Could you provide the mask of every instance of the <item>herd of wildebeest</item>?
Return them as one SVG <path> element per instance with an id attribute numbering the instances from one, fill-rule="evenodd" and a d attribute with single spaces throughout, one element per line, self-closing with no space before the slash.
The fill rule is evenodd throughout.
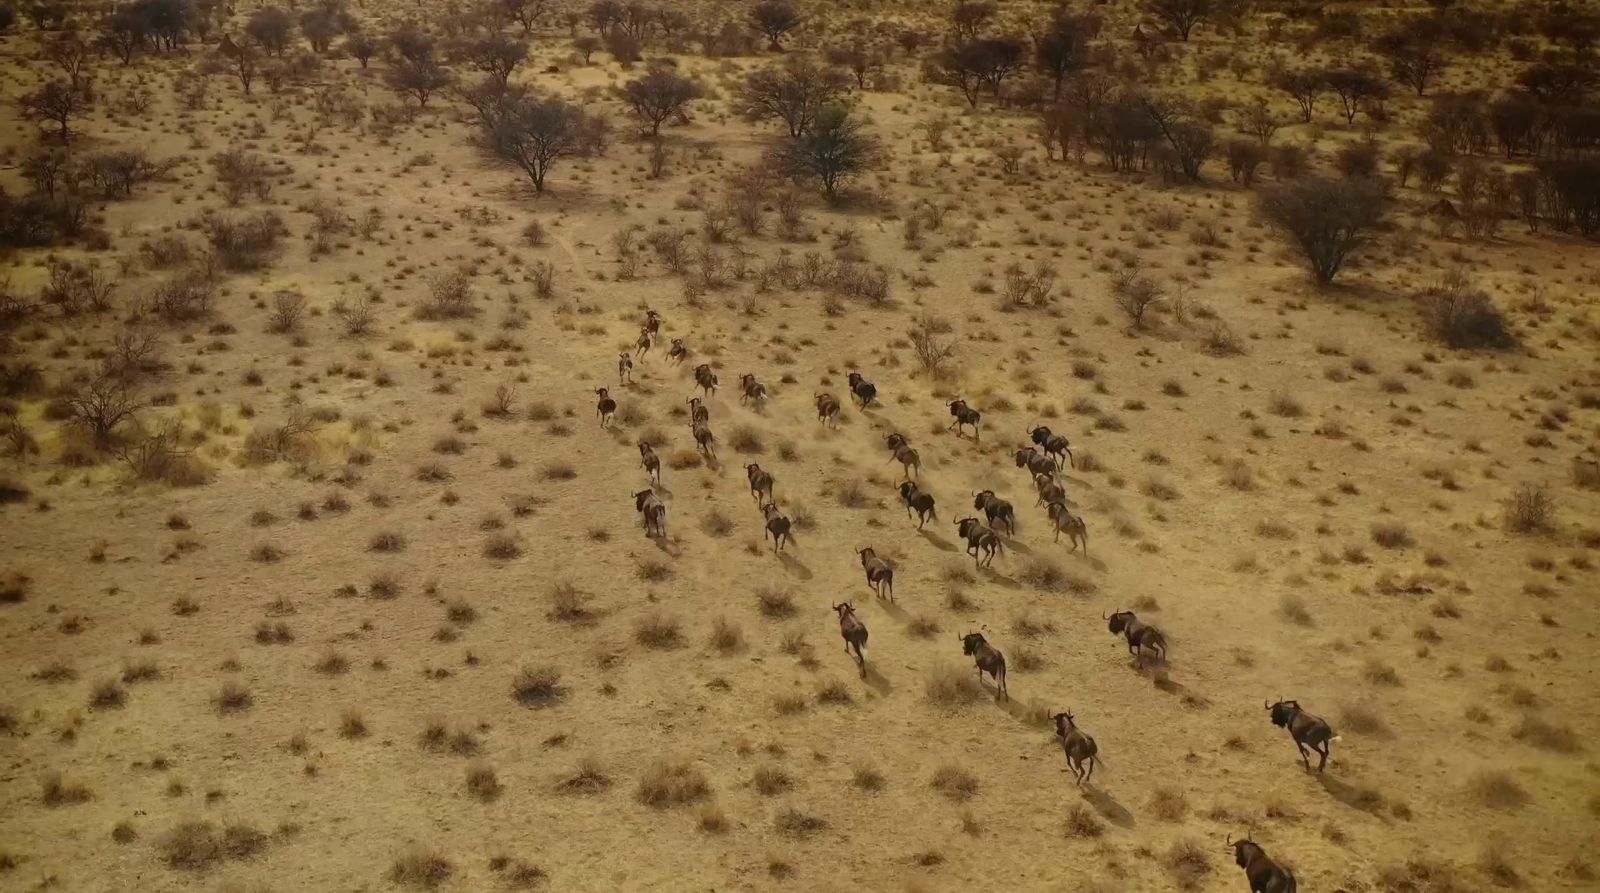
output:
<path id="1" fill-rule="evenodd" d="M 1087 556 L 1088 536 L 1086 521 L 1070 511 L 1064 483 L 1058 478 L 1064 467 L 1076 467 L 1068 438 L 1040 424 L 1029 431 L 1029 444 L 1013 451 L 1014 465 L 1030 474 L 1056 543 L 1065 532 L 1075 553 L 1081 545 Z M 987 568 L 1005 549 L 1003 536 L 1014 537 L 1016 522 L 1014 506 L 991 490 L 973 493 L 973 514 L 953 521 L 978 569 Z M 1311 754 L 1319 756 L 1318 773 L 1326 767 L 1332 742 L 1339 741 L 1329 723 L 1288 699 L 1264 705 L 1273 724 L 1288 730 L 1308 772 Z M 899 462 L 904 478 L 897 488 L 909 518 L 915 517 L 919 529 L 938 518 L 935 496 L 920 486 L 921 459 L 905 434 L 891 431 L 883 440 L 892 463 Z M 1228 842 L 1254 893 L 1293 893 L 1298 888 L 1294 874 L 1268 857 L 1260 845 L 1249 839 L 1233 841 Z M 1104 616 L 1111 634 L 1123 636 L 1135 664 L 1166 663 L 1167 641 L 1162 632 L 1125 609 Z M 774 497 L 775 477 L 755 462 L 745 465 L 751 495 L 763 516 L 765 532 L 777 554 L 791 541 L 792 521 L 781 512 Z M 688 397 L 688 416 L 696 449 L 710 462 L 716 462 L 716 440 L 711 428 L 708 401 L 719 389 L 719 379 L 709 364 L 699 364 L 691 375 L 700 395 Z M 1090 783 L 1099 755 L 1095 739 L 1078 727 L 1071 710 L 1053 714 L 1055 732 L 1077 784 Z M 667 507 L 655 490 L 661 482 L 661 460 L 650 444 L 641 441 L 637 446 L 652 487 L 632 494 L 648 537 L 666 537 Z M 974 659 L 980 687 L 989 676 L 997 700 L 1008 699 L 1005 656 L 978 631 L 959 636 L 964 655 Z M 863 678 L 867 675 L 868 630 L 850 601 L 832 605 L 845 646 Z M 894 566 L 869 546 L 856 550 L 867 582 L 875 597 L 894 601 Z M 661 316 L 649 309 L 633 351 L 618 355 L 618 386 L 630 385 L 635 361 L 642 361 L 661 334 Z M 959 398 L 947 404 L 952 421 L 948 428 L 960 437 L 967 428 L 977 443 L 983 414 Z M 864 413 L 878 403 L 878 388 L 853 369 L 846 378 L 853 404 Z M 818 393 L 813 396 L 819 423 L 831 429 L 836 426 L 843 404 L 831 393 Z M 768 399 L 767 389 L 750 373 L 741 376 L 741 404 L 761 404 Z M 597 388 L 597 413 L 602 427 L 608 427 L 619 406 L 607 388 Z M 672 364 L 684 364 L 691 352 L 681 339 L 673 338 L 667 355 Z"/>

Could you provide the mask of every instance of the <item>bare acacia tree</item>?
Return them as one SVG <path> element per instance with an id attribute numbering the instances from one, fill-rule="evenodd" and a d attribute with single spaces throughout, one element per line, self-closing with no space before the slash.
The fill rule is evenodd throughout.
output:
<path id="1" fill-rule="evenodd" d="M 940 380 L 949 374 L 949 365 L 956 352 L 956 345 L 953 339 L 946 337 L 951 331 L 949 323 L 923 312 L 914 322 L 907 334 L 921 369 L 931 377 Z"/>
<path id="2" fill-rule="evenodd" d="M 759 69 L 750 74 L 738 91 L 735 102 L 735 109 L 747 118 L 756 121 L 778 119 L 784 122 L 791 137 L 800 136 L 808 130 L 823 108 L 840 100 L 848 87 L 844 74 L 806 59 L 793 58 L 782 64 Z"/>
<path id="3" fill-rule="evenodd" d="M 1193 28 L 1212 17 L 1221 4 L 1215 0 L 1148 0 L 1146 8 L 1150 13 L 1168 24 L 1184 41 L 1188 41 Z"/>
<path id="4" fill-rule="evenodd" d="M 829 200 L 837 198 L 840 187 L 846 180 L 875 166 L 881 158 L 880 144 L 876 137 L 866 132 L 862 121 L 854 116 L 844 106 L 832 105 L 820 111 L 814 124 L 806 133 L 786 139 L 773 153 L 776 166 L 790 176 L 800 179 L 811 179 L 819 182 Z"/>
<path id="5" fill-rule="evenodd" d="M 474 67 L 486 74 L 488 78 L 502 87 L 506 86 L 514 69 L 527 58 L 528 44 L 504 34 L 493 34 L 473 41 L 466 48 L 467 55 Z"/>
<path id="6" fill-rule="evenodd" d="M 94 380 L 79 393 L 68 400 L 73 422 L 91 435 L 96 445 L 103 448 L 114 445 L 116 429 L 129 420 L 145 405 L 131 385 L 123 379 L 102 376 Z"/>
<path id="7" fill-rule="evenodd" d="M 57 124 L 59 139 L 64 143 L 70 140 L 70 120 L 89 110 L 92 104 L 88 94 L 75 88 L 68 82 L 59 80 L 47 83 L 35 90 L 22 96 L 17 101 L 18 107 L 24 118 Z"/>
<path id="8" fill-rule="evenodd" d="M 658 66 L 645 75 L 625 83 L 619 91 L 624 101 L 640 120 L 646 131 L 652 137 L 659 135 L 661 125 L 670 118 L 685 116 L 688 105 L 702 94 L 696 83 L 668 68 Z"/>
<path id="9" fill-rule="evenodd" d="M 536 99 L 516 91 L 508 91 L 496 98 L 480 97 L 481 104 L 478 110 L 482 126 L 483 146 L 492 157 L 518 168 L 526 174 L 538 192 L 543 193 L 550 168 L 564 158 L 586 156 L 593 152 L 603 136 L 604 120 L 589 116 L 582 108 L 558 99 Z"/>
<path id="10" fill-rule="evenodd" d="M 769 40 L 769 49 L 773 51 L 782 51 L 781 39 L 801 25 L 802 19 L 795 7 L 782 0 L 764 0 L 751 8 L 750 14 L 752 25 Z"/>
<path id="11" fill-rule="evenodd" d="M 1384 219 L 1387 201 L 1382 184 L 1366 177 L 1334 180 L 1308 177 L 1285 184 L 1262 196 L 1259 207 L 1266 219 L 1302 254 L 1318 284 L 1330 284 L 1350 256 L 1367 242 L 1372 232 Z"/>
<path id="12" fill-rule="evenodd" d="M 984 27 L 995 18 L 997 11 L 996 4 L 987 0 L 960 0 L 952 10 L 952 23 L 958 35 L 965 40 L 973 40 L 977 38 Z"/>

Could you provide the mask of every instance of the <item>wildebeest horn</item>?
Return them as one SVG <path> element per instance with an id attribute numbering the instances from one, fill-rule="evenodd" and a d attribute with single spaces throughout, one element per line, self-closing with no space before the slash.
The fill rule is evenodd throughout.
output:
<path id="1" fill-rule="evenodd" d="M 1229 833 L 1226 838 L 1227 846 L 1231 848 L 1233 845 L 1231 838 L 1231 833 Z"/>
<path id="2" fill-rule="evenodd" d="M 1264 701 L 1264 708 L 1268 710 L 1272 709 L 1271 708 L 1271 704 Z"/>
<path id="3" fill-rule="evenodd" d="M 1109 619 L 1109 616 L 1104 613 L 1102 615 L 1102 619 Z"/>

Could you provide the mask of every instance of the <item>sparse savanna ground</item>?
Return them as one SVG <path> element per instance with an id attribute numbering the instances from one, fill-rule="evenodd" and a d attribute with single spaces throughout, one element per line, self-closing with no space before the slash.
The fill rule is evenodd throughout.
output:
<path id="1" fill-rule="evenodd" d="M 1600 816 L 1594 593 L 1600 590 L 1600 320 L 1588 92 L 1596 82 L 1588 8 L 1477 2 L 1423 6 L 1159 3 L 833 4 L 738 3 L 264 6 L 149 0 L 1 10 L 0 320 L 0 888 L 7 890 L 1160 890 L 1246 890 L 1224 838 L 1250 834 L 1309 891 L 1428 893 L 1490 889 L 1594 889 Z M 1015 452 L 1040 423 L 1070 438 L 1076 464 L 1056 476 L 1090 533 L 1087 555 L 1056 542 Z M 1012 501 L 1020 523 L 991 568 L 975 568 L 953 526 L 984 488 Z M 1326 773 L 1307 772 L 1263 703 L 1292 697 L 1340 733 Z M 920 533 L 901 505 L 888 433 L 908 436 L 940 515 Z M 1070 709 L 1105 758 L 1090 786 L 1074 786 L 1048 716 Z M 1102 616 L 1122 608 L 1165 632 L 1169 661 L 1135 665 Z M 637 511 L 640 442 L 661 455 L 666 536 L 646 537 Z M 1011 701 L 996 702 L 957 640 L 978 630 L 1009 659 Z M 767 469 L 795 542 L 775 556 L 742 466 Z M 707 402 L 717 459 L 698 454 L 685 406 L 703 362 L 723 385 Z M 864 677 L 843 649 L 832 605 L 850 599 L 871 634 Z M 868 590 L 856 550 L 870 546 L 895 567 L 893 604 Z M 661 339 L 618 381 L 649 308 L 661 313 Z M 982 412 L 980 439 L 947 430 L 956 397 Z M 876 405 L 853 405 L 849 371 L 877 384 Z M 844 403 L 836 428 L 817 422 L 818 392 Z M 765 402 L 740 402 L 745 373 L 766 385 Z M 595 415 L 601 386 L 618 405 L 607 428 Z"/>

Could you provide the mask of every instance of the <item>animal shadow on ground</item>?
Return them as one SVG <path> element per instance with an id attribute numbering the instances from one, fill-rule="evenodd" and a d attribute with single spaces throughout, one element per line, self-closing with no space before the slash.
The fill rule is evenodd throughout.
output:
<path id="1" fill-rule="evenodd" d="M 943 538 L 926 528 L 918 532 L 931 545 L 945 552 L 954 552 L 958 551 L 958 547 L 953 543 Z"/>
<path id="2" fill-rule="evenodd" d="M 657 537 L 651 537 L 652 542 L 658 550 L 669 557 L 676 559 L 681 557 L 683 553 L 680 544 L 674 541 L 668 536 L 659 536 Z"/>
<path id="3" fill-rule="evenodd" d="M 794 556 L 785 552 L 780 552 L 778 556 L 780 563 L 791 573 L 803 580 L 811 580 L 814 575 L 807 565 Z"/>
<path id="4" fill-rule="evenodd" d="M 1081 796 L 1103 817 L 1112 824 L 1124 829 L 1129 829 L 1135 826 L 1135 819 L 1132 813 L 1104 790 L 1092 782 L 1081 787 Z"/>
<path id="5" fill-rule="evenodd" d="M 1021 555 L 1030 555 L 1035 554 L 1034 550 L 1024 543 L 1012 537 L 1006 537 L 1004 540 L 1006 550 Z"/>
<path id="6" fill-rule="evenodd" d="M 909 614 L 902 608 L 897 603 L 891 602 L 886 599 L 876 599 L 877 605 L 888 615 L 895 620 L 903 624 L 908 623 L 911 619 Z"/>
<path id="7" fill-rule="evenodd" d="M 1340 803 L 1353 809 L 1368 813 L 1376 813 L 1384 804 L 1384 798 L 1371 789 L 1359 787 L 1330 775 L 1326 771 L 1316 775 L 1316 779 L 1327 793 Z M 1316 774 L 1314 765 L 1310 772 Z M 1330 760 L 1329 769 L 1333 766 Z"/>
<path id="8" fill-rule="evenodd" d="M 879 670 L 876 665 L 869 661 L 864 679 L 869 688 L 883 697 L 893 693 L 894 686 Z"/>

